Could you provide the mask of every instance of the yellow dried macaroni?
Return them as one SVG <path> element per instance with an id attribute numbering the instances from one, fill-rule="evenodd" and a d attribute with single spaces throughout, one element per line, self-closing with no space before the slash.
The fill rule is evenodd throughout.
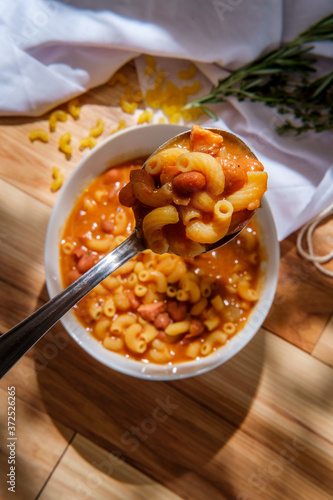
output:
<path id="1" fill-rule="evenodd" d="M 68 102 L 68 111 L 71 116 L 76 120 L 80 117 L 80 114 L 81 110 L 79 101 L 76 97 L 75 99 L 73 99 Z"/>
<path id="2" fill-rule="evenodd" d="M 188 80 L 194 78 L 196 74 L 196 68 L 192 63 L 187 70 L 183 70 L 178 72 L 178 77 L 182 79 Z"/>
<path id="3" fill-rule="evenodd" d="M 201 108 L 185 109 L 186 104 L 189 96 L 199 92 L 201 86 L 199 81 L 195 81 L 190 85 L 185 85 L 181 88 L 177 87 L 174 83 L 166 79 L 166 72 L 157 69 L 156 61 L 153 56 L 146 56 L 146 62 L 147 64 L 145 74 L 150 77 L 155 77 L 154 86 L 146 91 L 144 97 L 146 104 L 154 110 L 161 109 L 170 123 L 175 124 L 179 123 L 182 119 L 190 121 L 196 120 L 202 113 Z M 196 69 L 194 65 L 190 65 L 188 69 L 179 72 L 178 76 L 183 79 L 192 79 L 196 73 Z M 164 123 L 165 119 L 161 118 L 158 123 Z"/>
<path id="4" fill-rule="evenodd" d="M 49 117 L 49 127 L 51 132 L 54 132 L 56 129 L 57 123 L 58 121 L 65 122 L 67 121 L 68 116 L 66 112 L 62 110 L 59 109 L 52 112 Z"/>
<path id="5" fill-rule="evenodd" d="M 96 138 L 89 136 L 81 139 L 80 138 L 79 145 L 79 150 L 81 151 L 85 149 L 86 148 L 92 149 L 97 143 L 97 142 Z"/>
<path id="6" fill-rule="evenodd" d="M 35 129 L 29 133 L 29 138 L 31 142 L 38 140 L 42 142 L 47 143 L 49 140 L 49 134 L 45 131 L 41 129 Z"/>
<path id="7" fill-rule="evenodd" d="M 72 152 L 72 146 L 70 145 L 71 139 L 71 134 L 68 132 L 67 132 L 60 136 L 59 141 L 59 150 L 63 152 L 68 160 L 69 159 L 70 159 Z"/>
<path id="8" fill-rule="evenodd" d="M 147 54 L 146 59 L 147 66 L 145 70 L 145 75 L 150 76 L 152 76 L 156 71 L 156 63 L 154 57 L 150 55 L 148 55 Z"/>
<path id="9" fill-rule="evenodd" d="M 147 123 L 151 123 L 153 119 L 154 116 L 152 111 L 148 110 L 145 110 L 139 115 L 138 122 L 136 123 L 140 124 Z"/>
<path id="10" fill-rule="evenodd" d="M 130 114 L 134 114 L 134 113 L 138 107 L 138 106 L 137 102 L 130 102 L 125 94 L 120 98 L 120 105 L 123 111 Z"/>
<path id="11" fill-rule="evenodd" d="M 63 183 L 63 175 L 58 167 L 54 166 L 52 169 L 52 175 L 53 179 L 51 183 L 51 191 L 55 192 L 55 191 L 59 190 Z M 66 254 L 66 250 L 69 253 L 69 243 L 68 241 L 64 251 Z M 64 248 L 65 244 L 63 247 Z"/>
<path id="12" fill-rule="evenodd" d="M 98 117 L 95 127 L 91 128 L 90 131 L 89 136 L 95 138 L 99 137 L 102 133 L 104 129 L 104 123 L 102 119 Z"/>

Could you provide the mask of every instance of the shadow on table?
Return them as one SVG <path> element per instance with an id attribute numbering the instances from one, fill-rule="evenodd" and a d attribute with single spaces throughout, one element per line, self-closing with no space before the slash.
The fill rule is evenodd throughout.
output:
<path id="1" fill-rule="evenodd" d="M 219 470 L 213 458 L 230 440 L 244 420 L 251 406 L 260 379 L 265 353 L 264 335 L 258 334 L 242 352 L 222 366 L 206 374 L 193 378 L 172 382 L 156 382 L 136 379 L 109 369 L 92 358 L 69 337 L 59 323 L 34 347 L 35 363 L 41 394 L 46 410 L 53 419 L 73 429 L 93 442 L 156 480 L 181 494 L 190 495 L 192 500 L 202 498 L 202 492 L 216 499 L 236 497 L 232 484 L 225 471 Z M 80 447 L 78 451 L 85 460 L 90 461 L 89 452 L 86 456 Z M 115 466 L 112 473 L 112 478 L 120 480 Z M 193 496 L 197 490 L 198 497 Z M 75 438 L 72 444 L 75 448 Z"/>

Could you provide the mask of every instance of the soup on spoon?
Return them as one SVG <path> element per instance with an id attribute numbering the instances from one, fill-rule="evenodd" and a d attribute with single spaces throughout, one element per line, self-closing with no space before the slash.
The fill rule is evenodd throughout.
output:
<path id="1" fill-rule="evenodd" d="M 170 252 L 185 257 L 193 257 L 217 247 L 224 242 L 223 238 L 237 233 L 246 226 L 256 210 L 260 205 L 260 201 L 267 188 L 267 173 L 251 151 L 242 141 L 232 134 L 220 130 L 206 129 L 194 124 L 190 133 L 181 134 L 157 150 L 146 162 L 142 170 L 133 170 L 130 175 L 130 182 L 120 191 L 119 200 L 125 206 L 133 208 L 138 226 L 141 230 L 146 246 L 156 253 Z"/>

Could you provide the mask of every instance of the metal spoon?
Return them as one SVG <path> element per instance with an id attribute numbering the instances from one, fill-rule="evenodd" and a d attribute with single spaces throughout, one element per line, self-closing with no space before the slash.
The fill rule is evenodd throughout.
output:
<path id="1" fill-rule="evenodd" d="M 123 242 L 78 279 L 32 314 L 0 337 L 0 379 L 4 376 L 7 372 L 59 319 L 96 286 L 127 261 L 141 253 L 146 248 L 140 227 L 137 225 L 131 235 Z M 212 132 L 220 134 L 232 141 L 243 149 L 245 153 L 255 159 L 254 155 L 244 142 L 232 134 L 218 129 L 210 128 Z M 188 138 L 191 131 L 187 131 L 176 136 L 159 147 L 151 156 L 157 152 Z M 207 246 L 206 252 L 214 250 L 228 243 L 240 233 L 239 229 L 236 233 L 227 235 L 213 245 Z"/>

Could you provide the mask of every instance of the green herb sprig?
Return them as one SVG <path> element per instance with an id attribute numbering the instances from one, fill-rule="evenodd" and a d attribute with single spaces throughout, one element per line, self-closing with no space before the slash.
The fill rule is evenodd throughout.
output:
<path id="1" fill-rule="evenodd" d="M 216 115 L 205 105 L 224 102 L 233 95 L 240 101 L 248 99 L 254 102 L 261 102 L 271 107 L 275 107 L 280 114 L 292 114 L 296 122 L 287 119 L 283 125 L 277 128 L 277 132 L 281 134 L 292 131 L 298 134 L 311 130 L 319 132 L 333 128 L 333 72 L 311 81 L 310 75 L 316 72 L 316 59 L 308 54 L 314 46 L 308 44 L 328 40 L 333 41 L 333 13 L 310 27 L 285 46 L 275 50 L 232 72 L 226 78 L 219 80 L 218 84 L 212 88 L 210 93 L 188 104 L 185 108 L 199 107 L 212 118 L 217 119 Z"/>

